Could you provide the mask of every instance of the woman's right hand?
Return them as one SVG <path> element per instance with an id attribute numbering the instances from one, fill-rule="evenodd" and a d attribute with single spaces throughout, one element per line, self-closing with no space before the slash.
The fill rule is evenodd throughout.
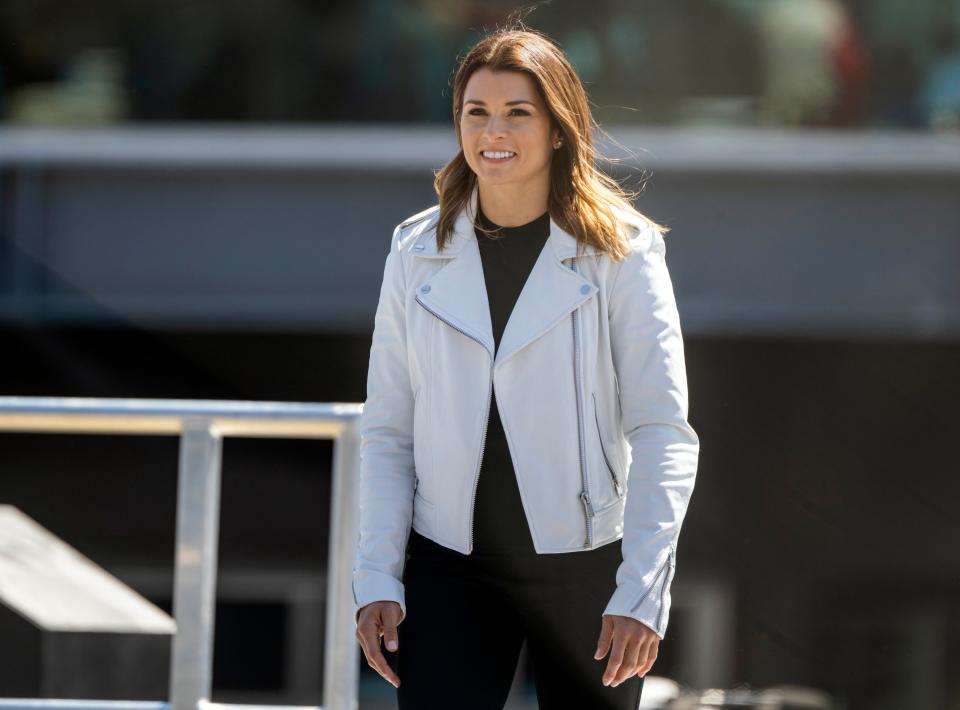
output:
<path id="1" fill-rule="evenodd" d="M 377 601 L 362 607 L 358 614 L 356 638 L 360 643 L 369 665 L 395 687 L 399 687 L 400 680 L 388 664 L 381 651 L 380 638 L 382 635 L 388 651 L 395 652 L 398 647 L 398 636 L 397 627 L 402 615 L 402 609 L 396 601 Z"/>

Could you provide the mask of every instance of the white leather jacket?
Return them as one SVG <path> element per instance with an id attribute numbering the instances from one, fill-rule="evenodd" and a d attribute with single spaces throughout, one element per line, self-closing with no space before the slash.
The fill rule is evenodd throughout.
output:
<path id="1" fill-rule="evenodd" d="M 474 225 L 478 189 L 457 219 L 453 241 L 439 254 L 435 239 L 438 205 L 397 225 L 386 260 L 370 354 L 366 398 L 360 422 L 360 531 L 353 573 L 355 611 L 374 601 L 393 600 L 406 612 L 402 579 L 410 527 L 439 544 L 467 555 L 472 552 L 473 509 L 493 387 L 534 546 L 540 555 L 590 550 L 623 538 L 623 561 L 616 574 L 616 589 L 603 613 L 635 617 L 663 638 L 668 622 L 678 537 L 694 486 L 699 454 L 699 438 L 687 420 L 688 396 L 681 330 L 661 232 L 632 215 L 620 215 L 632 247 L 630 257 L 618 263 L 591 245 L 577 258 L 577 240 L 551 220 L 549 237 L 512 311 L 495 355 L 489 306 Z"/>

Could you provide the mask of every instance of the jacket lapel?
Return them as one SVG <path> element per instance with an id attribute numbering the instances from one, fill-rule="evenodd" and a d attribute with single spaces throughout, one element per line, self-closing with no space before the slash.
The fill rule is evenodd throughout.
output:
<path id="1" fill-rule="evenodd" d="M 419 234 L 411 239 L 410 252 L 422 258 L 444 258 L 450 261 L 426 281 L 416 284 L 418 300 L 428 309 L 484 346 L 494 356 L 494 344 L 488 298 L 474 224 L 477 211 L 478 189 L 475 186 L 467 205 L 456 220 L 453 237 L 442 253 L 436 251 L 435 216 L 417 227 Z M 564 260 L 577 257 L 577 240 L 551 220 L 549 237 L 529 275 L 508 320 L 495 357 L 495 365 L 499 364 L 544 334 L 594 295 L 599 288 L 565 264 Z M 602 253 L 592 246 L 586 246 L 585 255 Z"/>

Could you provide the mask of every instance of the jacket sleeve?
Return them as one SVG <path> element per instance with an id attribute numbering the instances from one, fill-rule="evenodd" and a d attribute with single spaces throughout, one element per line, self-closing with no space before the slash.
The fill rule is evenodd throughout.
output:
<path id="1" fill-rule="evenodd" d="M 366 399 L 359 419 L 360 455 L 359 507 L 359 535 L 352 577 L 355 619 L 363 606 L 375 601 L 387 600 L 399 603 L 405 618 L 406 609 L 402 577 L 413 511 L 414 482 L 413 431 L 413 398 L 406 347 L 405 304 L 406 289 L 398 238 L 400 226 L 394 230 L 390 251 L 386 257 L 369 358 Z"/>
<path id="2" fill-rule="evenodd" d="M 674 575 L 678 537 L 695 482 L 699 453 L 699 437 L 688 421 L 688 397 L 683 345 L 677 307 L 665 259 L 665 245 L 660 231 L 652 226 L 644 228 L 630 241 L 631 253 L 622 263 L 615 276 L 609 300 L 609 323 L 613 360 L 619 386 L 623 432 L 632 453 L 627 479 L 622 548 L 624 558 L 616 573 L 616 588 L 603 614 L 622 615 L 641 621 L 664 639 L 671 603 L 670 589 Z"/>

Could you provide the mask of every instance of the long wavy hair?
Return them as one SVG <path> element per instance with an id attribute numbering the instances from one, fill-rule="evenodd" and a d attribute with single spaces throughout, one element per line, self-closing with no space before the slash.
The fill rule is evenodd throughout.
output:
<path id="1" fill-rule="evenodd" d="M 543 33 L 514 23 L 485 37 L 472 47 L 458 65 L 453 82 L 453 120 L 460 152 L 435 175 L 434 188 L 439 198 L 439 217 L 436 230 L 437 247 L 440 252 L 452 236 L 457 216 L 465 208 L 478 179 L 464 157 L 460 126 L 465 88 L 473 73 L 483 67 L 496 71 L 522 71 L 532 78 L 548 109 L 552 127 L 560 127 L 563 145 L 553 152 L 548 203 L 549 214 L 556 224 L 576 238 L 581 250 L 585 244 L 592 244 L 616 261 L 627 256 L 630 251 L 619 224 L 625 213 L 666 233 L 670 229 L 652 221 L 634 208 L 631 199 L 637 193 L 630 193 L 615 180 L 599 170 L 596 165 L 598 155 L 593 143 L 592 129 L 598 126 L 591 113 L 586 92 L 580 78 L 560 47 Z"/>

